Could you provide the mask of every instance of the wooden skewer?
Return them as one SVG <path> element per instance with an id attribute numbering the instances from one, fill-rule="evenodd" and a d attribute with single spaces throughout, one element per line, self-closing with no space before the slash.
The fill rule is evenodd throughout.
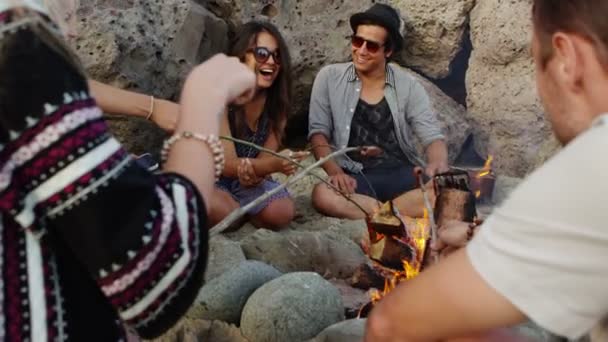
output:
<path id="1" fill-rule="evenodd" d="M 353 147 L 349 148 L 345 148 L 335 152 L 319 160 L 291 178 L 286 182 L 266 193 L 250 203 L 233 211 L 220 222 L 211 229 L 209 233 L 210 237 L 220 234 L 240 218 L 244 216 L 248 211 L 288 186 L 296 183 L 305 176 L 309 175 L 312 170 L 322 165 L 329 160 L 338 156 L 351 152 L 360 150 L 360 147 Z"/>
<path id="2" fill-rule="evenodd" d="M 422 192 L 425 206 L 428 214 L 429 222 L 431 229 L 431 240 L 430 246 L 427 246 L 427 248 L 431 248 L 432 245 L 437 241 L 438 237 L 437 228 L 436 223 L 434 217 L 434 211 L 429 199 L 428 193 L 425 186 L 422 175 L 423 171 L 418 169 L 416 176 Z M 438 262 L 438 255 L 434 254 L 433 258 L 435 263 Z"/>

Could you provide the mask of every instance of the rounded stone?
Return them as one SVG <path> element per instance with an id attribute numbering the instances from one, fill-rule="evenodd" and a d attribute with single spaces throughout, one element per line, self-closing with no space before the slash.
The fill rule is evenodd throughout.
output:
<path id="1" fill-rule="evenodd" d="M 306 341 L 316 336 L 326 328 L 344 319 L 344 308 L 339 291 L 331 284 L 316 273 L 302 272 L 288 274 L 271 281 L 260 288 L 250 297 L 243 310 L 241 321 L 241 331 L 244 337 L 253 342 Z"/>
<path id="2" fill-rule="evenodd" d="M 197 298 L 195 306 L 189 313 L 189 317 L 194 318 L 208 320 L 218 320 L 230 323 L 239 323 L 242 310 L 251 294 L 264 284 L 282 275 L 281 273 L 273 267 L 258 261 L 244 261 L 234 268 L 213 279 L 202 288 Z"/>
<path id="3" fill-rule="evenodd" d="M 308 342 L 359 342 L 363 340 L 365 331 L 366 319 L 351 319 L 332 325 L 326 329 L 314 339 Z"/>
<path id="4" fill-rule="evenodd" d="M 293 272 L 312 271 L 322 275 L 326 278 L 348 279 L 353 275 L 357 268 L 369 260 L 358 245 L 347 237 L 333 231 L 326 231 L 314 232 L 289 230 L 277 232 L 260 229 L 240 242 L 246 257 L 250 259 L 262 261 L 275 267 L 282 272 L 287 273 Z"/>
<path id="5" fill-rule="evenodd" d="M 245 256 L 238 242 L 233 241 L 221 235 L 219 235 L 212 238 L 209 242 L 209 255 L 207 268 L 205 272 L 205 282 L 208 282 L 226 272 L 239 266 L 242 262 L 246 260 Z"/>

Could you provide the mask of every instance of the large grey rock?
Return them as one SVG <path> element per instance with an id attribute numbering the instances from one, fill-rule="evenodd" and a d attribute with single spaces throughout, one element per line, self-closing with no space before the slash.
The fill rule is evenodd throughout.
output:
<path id="1" fill-rule="evenodd" d="M 293 47 L 292 52 L 296 66 L 311 67 L 318 69 L 320 61 L 324 64 L 342 61 L 349 56 L 349 43 L 347 39 L 352 32 L 348 21 L 352 14 L 365 10 L 371 6 L 374 1 L 364 0 L 357 0 L 334 2 L 329 3 L 324 0 L 310 0 L 299 2 L 284 0 L 258 1 L 210 0 L 202 2 L 216 14 L 236 24 L 253 19 L 270 19 L 279 27 Z M 386 0 L 377 2 L 387 3 L 399 11 L 403 22 L 402 33 L 406 38 L 406 51 L 402 59 L 408 66 L 412 66 L 432 77 L 443 77 L 448 74 L 450 62 L 459 51 L 469 12 L 476 1 L 472 0 Z"/>
<path id="2" fill-rule="evenodd" d="M 538 154 L 534 162 L 534 169 L 538 168 L 544 164 L 548 160 L 558 153 L 561 150 L 562 146 L 553 134 L 549 139 L 543 142 L 539 149 Z"/>
<path id="3" fill-rule="evenodd" d="M 406 65 L 420 71 L 426 75 L 435 78 L 441 78 L 447 76 L 450 72 L 450 63 L 461 49 L 463 37 L 468 20 L 468 15 L 476 0 L 393 0 L 388 2 L 401 10 L 401 14 L 404 19 L 405 50 L 401 60 Z"/>
<path id="4" fill-rule="evenodd" d="M 459 155 L 466 140 L 473 132 L 473 130 L 467 118 L 466 109 L 444 93 L 440 89 L 427 79 L 409 70 L 411 75 L 415 77 L 420 82 L 427 92 L 432 106 L 437 115 L 442 126 L 442 130 L 446 138 L 446 142 L 448 146 L 449 160 L 454 161 Z M 424 151 L 421 146 L 418 146 L 419 154 L 423 157 Z"/>
<path id="5" fill-rule="evenodd" d="M 360 312 L 361 308 L 370 302 L 370 296 L 368 292 L 357 288 L 352 287 L 350 284 L 343 280 L 336 280 L 334 279 L 329 282 L 336 287 L 339 291 L 341 295 L 344 306 L 344 310 L 346 318 L 353 318 L 358 316 Z"/>
<path id="6" fill-rule="evenodd" d="M 471 33 L 473 49 L 466 80 L 468 96 L 468 114 L 474 128 L 476 140 L 476 148 L 482 157 L 492 153 L 495 157 L 494 167 L 499 174 L 522 177 L 534 168 L 540 146 L 552 135 L 536 92 L 533 62 L 529 53 L 531 30 L 531 2 L 527 0 L 502 1 L 498 0 L 478 1 L 471 14 Z"/>
<path id="7" fill-rule="evenodd" d="M 218 320 L 230 323 L 237 323 L 240 321 L 241 313 L 246 302 L 250 295 L 262 285 L 280 276 L 281 272 L 270 266 L 257 261 L 244 261 L 237 267 L 228 271 L 220 276 L 212 280 L 202 288 L 196 300 L 195 305 L 190 311 L 188 316 L 192 318 L 211 320 Z"/>
<path id="8" fill-rule="evenodd" d="M 187 318 L 182 320 L 174 327 L 160 337 L 149 341 L 158 342 L 195 342 L 202 341 L 225 342 L 248 342 L 242 335 L 239 328 L 233 325 L 218 321 L 206 321 L 198 319 L 191 319 Z"/>
<path id="9" fill-rule="evenodd" d="M 366 319 L 353 319 L 351 320 L 347 320 L 333 325 L 324 330 L 324 331 L 315 338 L 308 342 L 359 342 L 363 341 L 365 330 Z"/>
<path id="10" fill-rule="evenodd" d="M 291 273 L 276 279 L 264 285 L 251 296 L 244 308 L 241 321 L 241 332 L 250 342 L 267 342 L 304 341 L 314 337 L 327 327 L 344 320 L 343 304 L 338 290 L 316 273 Z"/>
<path id="11" fill-rule="evenodd" d="M 338 233 L 329 231 L 323 232 L 287 231 L 277 232 L 261 229 L 242 240 L 241 244 L 247 259 L 259 260 L 269 264 L 283 272 L 314 271 L 328 278 L 346 279 L 352 276 L 356 269 L 368 260 L 359 246 L 346 237 Z"/>
<path id="12" fill-rule="evenodd" d="M 352 14 L 365 10 L 371 6 L 374 1 L 364 0 L 336 1 L 318 0 L 297 1 L 283 0 L 258 1 L 210 0 L 201 2 L 218 16 L 226 19 L 231 27 L 253 19 L 269 20 L 277 25 L 288 43 L 293 61 L 295 88 L 295 96 L 293 125 L 297 135 L 304 135 L 311 87 L 320 68 L 329 64 L 350 61 L 351 48 L 349 38 L 353 34 L 348 20 Z M 437 78 L 445 76 L 449 73 L 449 65 L 461 47 L 462 37 L 466 27 L 468 14 L 475 0 L 391 0 L 389 1 L 377 1 L 390 4 L 400 11 L 403 23 L 402 27 L 406 40 L 406 50 L 403 55 L 395 56 L 394 60 L 403 65 L 413 67 L 426 75 Z"/>
<path id="13" fill-rule="evenodd" d="M 79 37 L 71 44 L 82 60 L 91 78 L 125 88 L 143 92 L 163 98 L 175 98 L 178 94 L 185 75 L 192 67 L 213 54 L 226 49 L 228 40 L 228 27 L 225 22 L 199 4 L 186 0 L 147 1 L 143 0 L 119 1 L 81 0 L 77 13 L 79 21 Z M 158 150 L 163 136 L 162 132 L 143 120 L 120 118 L 112 123 L 111 127 L 128 149 L 136 153 Z"/>
<path id="14" fill-rule="evenodd" d="M 232 241 L 222 235 L 216 235 L 209 242 L 209 254 L 205 276 L 205 282 L 208 282 L 227 271 L 238 267 L 242 262 L 246 260 L 245 256 L 238 242 Z"/>

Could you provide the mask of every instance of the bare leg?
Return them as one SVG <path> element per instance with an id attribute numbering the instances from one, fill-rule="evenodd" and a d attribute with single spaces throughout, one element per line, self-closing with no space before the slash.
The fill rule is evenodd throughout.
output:
<path id="1" fill-rule="evenodd" d="M 366 214 L 362 212 L 359 208 L 329 187 L 324 184 L 319 184 L 314 187 L 312 197 L 313 205 L 317 211 L 325 215 L 341 218 L 354 219 L 362 219 L 366 218 Z M 378 208 L 380 203 L 373 198 L 364 195 L 354 194 L 349 197 L 358 203 L 370 216 Z"/>
<path id="2" fill-rule="evenodd" d="M 405 193 L 401 195 L 393 200 L 393 204 L 398 208 L 399 212 L 403 215 L 411 217 L 424 217 L 424 211 L 426 207 L 424 201 L 423 193 L 421 189 L 416 189 Z M 425 186 L 431 206 L 435 207 L 434 206 L 435 202 L 435 195 L 433 187 L 432 182 L 428 182 Z"/>
<path id="3" fill-rule="evenodd" d="M 273 201 L 259 213 L 251 218 L 251 222 L 258 228 L 265 228 L 274 230 L 278 230 L 288 225 L 293 219 L 295 215 L 295 206 L 293 201 L 289 198 L 282 198 Z"/>
<path id="4" fill-rule="evenodd" d="M 225 191 L 215 188 L 212 194 L 211 200 L 206 203 L 210 223 L 210 227 L 214 226 L 222 220 L 227 216 L 233 211 L 239 208 L 239 204 L 234 200 L 230 194 Z M 240 222 L 238 225 L 240 226 Z"/>

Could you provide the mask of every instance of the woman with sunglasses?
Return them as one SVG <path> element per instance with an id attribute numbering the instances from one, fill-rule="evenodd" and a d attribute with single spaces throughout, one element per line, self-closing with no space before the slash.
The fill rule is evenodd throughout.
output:
<path id="1" fill-rule="evenodd" d="M 248 141 L 275 151 L 279 149 L 292 99 L 291 82 L 291 63 L 286 43 L 276 27 L 268 22 L 252 21 L 241 26 L 237 31 L 230 54 L 237 57 L 256 74 L 256 91 L 253 99 L 244 105 L 227 107 L 222 124 L 221 134 Z M 269 177 L 273 173 L 280 172 L 290 176 L 296 171 L 295 167 L 290 163 L 246 145 L 224 141 L 226 164 L 223 176 L 217 184 L 216 196 L 212 204 L 211 217 L 212 221 L 218 222 L 234 210 L 249 203 L 266 192 L 279 185 Z M 249 218 L 255 226 L 273 229 L 278 229 L 288 224 L 294 218 L 294 204 L 287 191 L 282 191 L 249 212 Z M 294 153 L 290 156 L 298 161 L 308 153 Z"/>
<path id="2" fill-rule="evenodd" d="M 218 138 L 220 114 L 228 103 L 254 87 L 254 75 L 235 58 L 216 56 L 194 69 L 185 82 L 181 100 L 181 111 L 175 132 L 163 150 L 166 161 L 161 174 L 152 174 L 138 165 L 111 134 L 90 92 L 81 64 L 66 45 L 57 27 L 49 18 L 41 0 L 0 0 L 0 272 L 0 341 L 124 341 L 127 328 L 146 338 L 157 337 L 171 327 L 189 307 L 200 289 L 207 258 L 206 206 L 222 168 L 222 150 Z"/>

